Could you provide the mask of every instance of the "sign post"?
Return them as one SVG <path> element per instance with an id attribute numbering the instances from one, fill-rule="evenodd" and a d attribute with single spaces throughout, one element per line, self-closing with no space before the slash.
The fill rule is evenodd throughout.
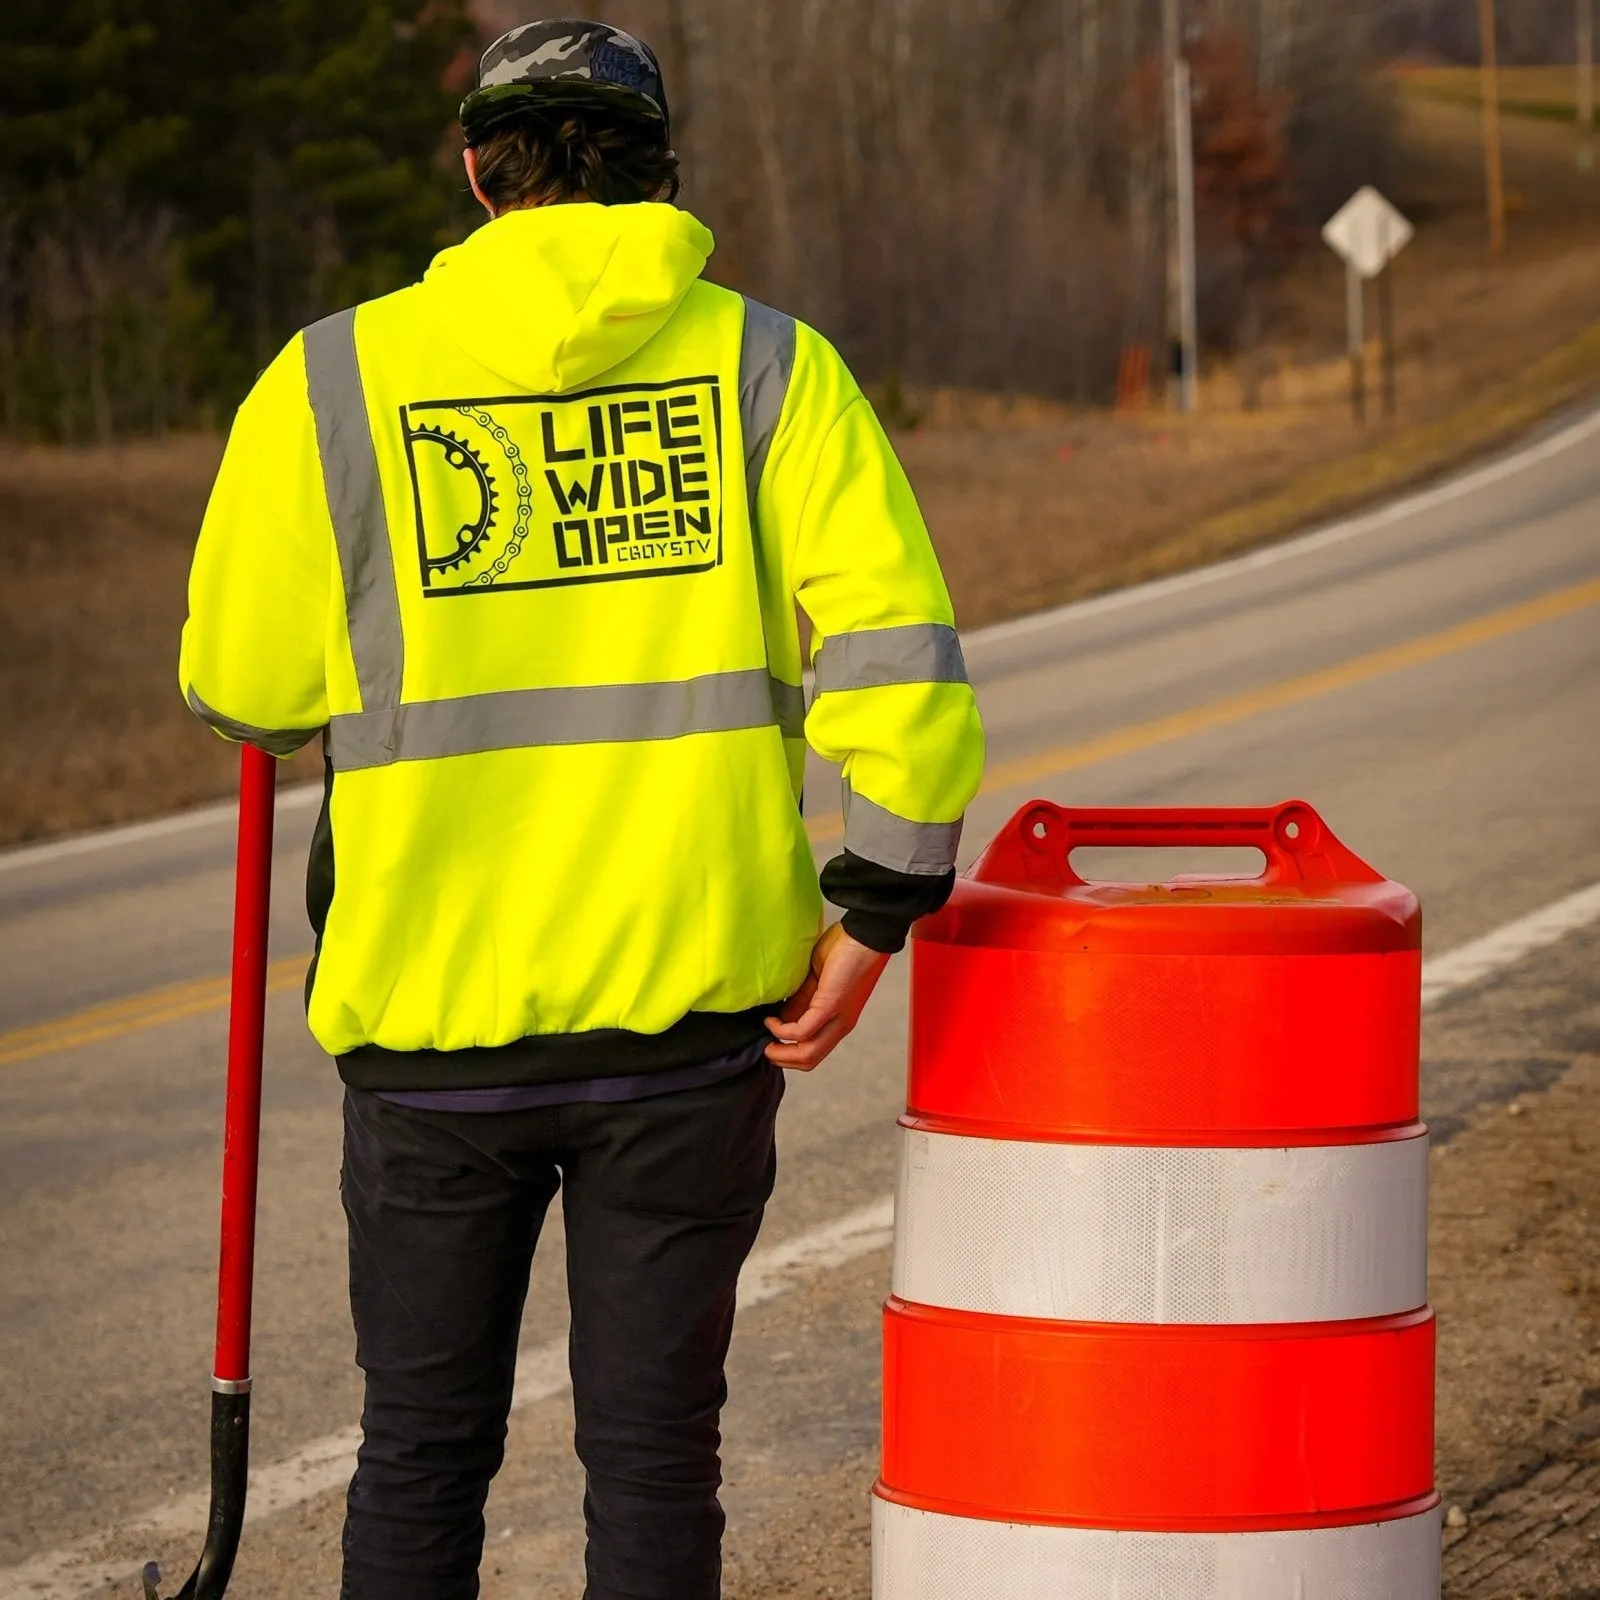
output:
<path id="1" fill-rule="evenodd" d="M 1594 0 L 1576 0 L 1576 47 L 1577 75 L 1575 99 L 1575 110 L 1579 133 L 1578 167 L 1585 173 L 1594 171 L 1594 118 L 1595 106 L 1594 83 Z"/>
<path id="2" fill-rule="evenodd" d="M 1354 262 L 1346 261 L 1347 346 L 1351 367 L 1351 393 L 1354 418 L 1358 424 L 1364 423 L 1366 418 L 1364 295 L 1364 281 Z"/>
<path id="3" fill-rule="evenodd" d="M 1387 267 L 1414 235 L 1411 223 L 1371 185 L 1362 187 L 1322 229 L 1322 238 L 1346 262 L 1347 340 L 1351 364 L 1353 413 L 1358 423 L 1364 422 L 1366 411 L 1364 281 L 1382 275 L 1380 286 L 1380 326 L 1383 344 L 1382 367 L 1385 415 L 1394 416 L 1396 401 L 1393 298 Z"/>
<path id="4" fill-rule="evenodd" d="M 1386 269 L 1378 279 L 1382 357 L 1382 371 L 1384 414 L 1386 418 L 1394 418 L 1397 406 L 1394 316 L 1393 275 Z"/>

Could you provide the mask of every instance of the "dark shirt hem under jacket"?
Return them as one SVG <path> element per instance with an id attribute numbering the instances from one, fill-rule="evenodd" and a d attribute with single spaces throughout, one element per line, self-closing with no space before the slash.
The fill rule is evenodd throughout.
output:
<path id="1" fill-rule="evenodd" d="M 762 1062 L 770 1039 L 765 1035 L 738 1052 L 703 1064 L 625 1076 L 611 1076 L 554 1083 L 483 1088 L 376 1092 L 387 1102 L 415 1109 L 462 1113 L 513 1112 L 585 1104 L 618 1104 L 709 1086 L 749 1070 Z"/>
<path id="2" fill-rule="evenodd" d="M 777 1003 L 735 1013 L 692 1012 L 660 1034 L 645 1034 L 615 1028 L 578 1033 L 531 1036 L 502 1046 L 450 1051 L 431 1050 L 399 1051 L 366 1045 L 337 1058 L 340 1077 L 351 1088 L 381 1092 L 476 1089 L 628 1078 L 698 1066 L 743 1052 L 757 1041 L 771 1039 L 764 1019 L 780 1011 Z"/>

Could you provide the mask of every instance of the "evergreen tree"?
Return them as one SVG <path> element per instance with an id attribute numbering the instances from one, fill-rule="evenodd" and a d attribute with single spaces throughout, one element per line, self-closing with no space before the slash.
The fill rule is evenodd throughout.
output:
<path id="1" fill-rule="evenodd" d="M 474 36 L 464 0 L 132 0 L 8 0 L 0 15 L 0 388 L 6 426 L 70 436 L 166 423 L 229 407 L 292 331 L 320 314 L 411 281 L 468 220 L 449 140 Z"/>

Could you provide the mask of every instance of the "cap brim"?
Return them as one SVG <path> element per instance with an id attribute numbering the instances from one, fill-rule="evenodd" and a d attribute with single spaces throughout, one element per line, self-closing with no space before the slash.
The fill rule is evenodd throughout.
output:
<path id="1" fill-rule="evenodd" d="M 545 106 L 600 106 L 666 127 L 666 116 L 657 102 L 636 89 L 578 78 L 564 78 L 494 86 L 474 91 L 461 103 L 460 120 L 468 145 L 476 144 L 496 127 L 525 112 Z"/>

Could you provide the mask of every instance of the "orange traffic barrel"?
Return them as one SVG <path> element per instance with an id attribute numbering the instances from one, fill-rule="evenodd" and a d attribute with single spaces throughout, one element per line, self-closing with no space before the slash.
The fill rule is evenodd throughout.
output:
<path id="1" fill-rule="evenodd" d="M 1427 1134 L 1419 1115 L 1420 913 L 1415 896 L 1362 863 L 1302 801 L 1264 809 L 1078 811 L 1036 801 L 1017 814 L 914 938 L 909 1107 L 902 1121 L 892 1293 L 884 1312 L 883 1466 L 874 1501 L 875 1600 L 1437 1600 L 1440 1587 L 1440 1504 L 1432 1482 L 1434 1321 L 1426 1302 Z M 1267 865 L 1258 878 L 1184 876 L 1156 884 L 1084 881 L 1071 854 L 1085 846 L 1257 846 Z"/>

